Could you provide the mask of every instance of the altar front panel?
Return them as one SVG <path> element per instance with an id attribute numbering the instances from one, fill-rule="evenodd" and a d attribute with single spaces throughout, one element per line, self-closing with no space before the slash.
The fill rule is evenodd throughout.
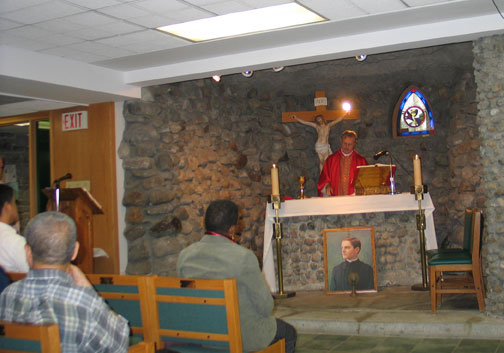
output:
<path id="1" fill-rule="evenodd" d="M 374 227 L 375 234 L 378 286 L 405 285 L 421 282 L 421 275 L 418 231 L 416 227 L 416 215 L 418 211 L 418 203 L 411 194 L 401 194 L 397 195 L 379 195 L 318 198 L 303 200 L 292 200 L 282 203 L 280 215 L 284 230 L 284 237 L 282 241 L 284 284 L 285 290 L 318 290 L 324 288 L 323 229 L 340 228 L 370 226 Z M 269 204 L 266 213 L 263 261 L 263 272 L 272 291 L 277 291 L 277 278 L 275 273 L 273 230 L 274 212 Z M 437 249 L 432 211 L 434 207 L 430 196 L 426 194 L 422 204 L 426 217 L 426 249 Z"/>

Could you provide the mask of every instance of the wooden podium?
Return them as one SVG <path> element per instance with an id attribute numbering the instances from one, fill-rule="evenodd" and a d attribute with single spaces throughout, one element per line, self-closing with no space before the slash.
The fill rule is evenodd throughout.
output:
<path id="1" fill-rule="evenodd" d="M 60 211 L 68 215 L 75 221 L 77 229 L 77 240 L 80 245 L 79 251 L 75 263 L 84 273 L 94 273 L 93 256 L 94 241 L 92 215 L 104 213 L 101 206 L 98 202 L 86 189 L 80 187 L 78 188 L 60 188 Z M 54 188 L 47 188 L 42 191 L 49 198 L 47 210 L 55 210 Z"/>

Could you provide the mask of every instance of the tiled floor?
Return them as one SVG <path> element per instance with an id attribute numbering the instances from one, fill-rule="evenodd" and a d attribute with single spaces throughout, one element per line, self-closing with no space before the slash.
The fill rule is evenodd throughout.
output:
<path id="1" fill-rule="evenodd" d="M 358 336 L 324 335 L 299 334 L 295 353 L 488 353 L 504 353 L 504 338 L 500 340 L 447 339 L 406 338 L 400 337 L 378 337 Z"/>

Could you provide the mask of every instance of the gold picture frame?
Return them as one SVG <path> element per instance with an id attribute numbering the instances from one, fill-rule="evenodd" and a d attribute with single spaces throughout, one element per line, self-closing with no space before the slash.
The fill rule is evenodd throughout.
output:
<path id="1" fill-rule="evenodd" d="M 325 290 L 326 294 L 338 294 L 351 293 L 354 288 L 357 293 L 362 293 L 377 292 L 376 259 L 375 250 L 374 231 L 374 227 L 350 227 L 352 228 L 329 229 L 323 230 L 324 256 L 325 282 Z"/>

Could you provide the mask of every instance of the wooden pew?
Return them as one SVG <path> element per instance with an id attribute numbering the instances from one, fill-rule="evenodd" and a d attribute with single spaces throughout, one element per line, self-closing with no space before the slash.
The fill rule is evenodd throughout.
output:
<path id="1" fill-rule="evenodd" d="M 148 277 L 147 282 L 149 311 L 150 326 L 153 327 L 154 339 L 158 348 L 173 346 L 174 350 L 182 353 L 186 351 L 194 352 L 207 352 L 211 351 L 235 353 L 243 353 L 242 346 L 237 289 L 235 279 L 216 280 L 212 279 L 194 279 L 159 277 Z M 275 344 L 261 351 L 263 353 L 285 353 L 285 341 L 281 340 Z"/>
<path id="2" fill-rule="evenodd" d="M 149 319 L 149 309 L 147 306 L 147 276 L 136 276 L 105 274 L 86 274 L 87 278 L 93 285 L 98 294 L 105 299 L 109 306 L 116 312 L 128 320 L 134 337 L 144 341 L 153 342 L 155 341 L 146 333 L 154 330 L 148 325 L 153 321 Z"/>
<path id="3" fill-rule="evenodd" d="M 45 325 L 41 325 L 23 324 L 0 321 L 0 352 L 10 353 L 11 352 L 29 352 L 52 353 L 61 353 L 59 329 L 57 324 Z"/>

